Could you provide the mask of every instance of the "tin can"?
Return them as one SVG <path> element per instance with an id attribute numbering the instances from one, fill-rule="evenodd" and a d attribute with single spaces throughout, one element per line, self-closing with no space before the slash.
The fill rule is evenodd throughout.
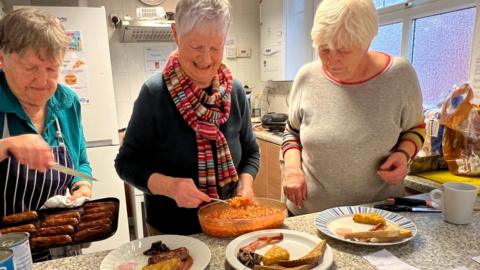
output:
<path id="1" fill-rule="evenodd" d="M 13 259 L 13 252 L 9 249 L 0 249 L 0 270 L 14 270 Z"/>
<path id="2" fill-rule="evenodd" d="M 31 270 L 33 266 L 32 258 L 30 249 L 29 240 L 29 234 L 25 232 L 21 232 L 17 233 L 9 233 L 4 235 L 0 235 L 0 248 L 5 248 L 10 249 L 13 253 L 13 262 L 16 269 L 20 269 Z"/>

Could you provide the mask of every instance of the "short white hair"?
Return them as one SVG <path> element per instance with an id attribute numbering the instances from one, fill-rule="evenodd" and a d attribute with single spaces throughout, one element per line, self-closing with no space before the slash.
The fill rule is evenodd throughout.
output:
<path id="1" fill-rule="evenodd" d="M 331 49 L 338 47 L 343 47 L 351 49 L 355 47 L 364 49 L 369 47 L 373 39 L 378 34 L 378 21 L 377 12 L 372 0 L 323 0 L 318 7 L 315 16 L 311 34 L 313 45 L 317 49 L 325 44 Z"/>
<path id="2" fill-rule="evenodd" d="M 230 25 L 231 19 L 231 6 L 228 0 L 181 0 L 177 2 L 175 14 L 175 23 L 178 36 L 181 36 L 191 31 L 196 26 L 200 25 L 215 24 L 219 30 L 226 34 Z"/>

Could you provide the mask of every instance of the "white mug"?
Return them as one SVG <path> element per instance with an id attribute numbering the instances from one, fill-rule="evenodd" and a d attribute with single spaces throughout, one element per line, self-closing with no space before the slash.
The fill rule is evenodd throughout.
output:
<path id="1" fill-rule="evenodd" d="M 430 192 L 430 197 L 432 201 L 441 205 L 445 220 L 448 222 L 456 224 L 467 224 L 471 222 L 473 213 L 474 205 L 477 197 L 478 187 L 470 184 L 455 182 L 449 182 L 442 185 L 443 191 L 439 189 L 435 189 Z"/>

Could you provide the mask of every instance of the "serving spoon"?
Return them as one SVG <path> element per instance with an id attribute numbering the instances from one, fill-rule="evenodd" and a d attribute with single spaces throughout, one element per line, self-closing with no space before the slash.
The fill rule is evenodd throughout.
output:
<path id="1" fill-rule="evenodd" d="M 212 202 L 213 201 L 220 202 L 226 204 L 228 204 L 228 201 L 220 199 L 214 198 L 210 198 Z"/>

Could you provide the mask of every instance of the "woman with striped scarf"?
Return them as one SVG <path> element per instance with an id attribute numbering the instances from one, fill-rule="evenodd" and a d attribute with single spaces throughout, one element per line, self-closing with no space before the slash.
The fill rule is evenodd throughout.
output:
<path id="1" fill-rule="evenodd" d="M 249 108 L 242 85 L 234 79 L 229 69 L 222 63 L 224 42 L 230 22 L 230 3 L 226 0 L 182 0 L 177 2 L 175 23 L 172 27 L 177 49 L 169 58 L 162 73 L 154 76 L 144 83 L 134 108 L 125 136 L 124 141 L 116 160 L 116 167 L 120 177 L 144 192 L 149 235 L 161 233 L 190 234 L 201 232 L 197 214 L 198 207 L 212 198 L 220 198 L 224 199 L 239 195 L 250 198 L 254 196 L 252 187 L 259 165 L 259 151 L 251 126 Z"/>

